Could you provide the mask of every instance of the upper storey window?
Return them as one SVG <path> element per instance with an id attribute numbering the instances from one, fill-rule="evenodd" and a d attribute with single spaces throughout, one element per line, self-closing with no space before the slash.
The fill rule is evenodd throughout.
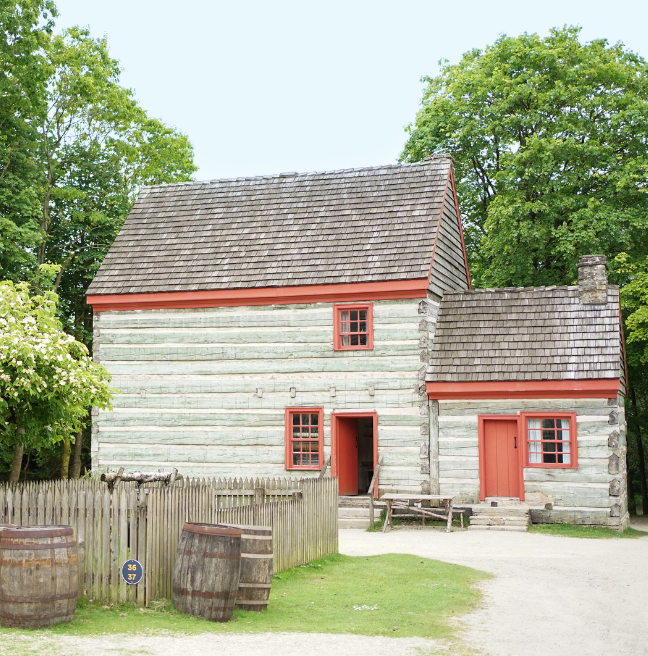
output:
<path id="1" fill-rule="evenodd" d="M 334 305 L 334 346 L 335 350 L 373 350 L 373 320 L 371 303 L 364 304 Z"/>

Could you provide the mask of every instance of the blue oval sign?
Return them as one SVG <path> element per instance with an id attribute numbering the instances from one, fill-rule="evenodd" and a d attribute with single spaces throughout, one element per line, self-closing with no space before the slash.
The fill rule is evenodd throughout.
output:
<path id="1" fill-rule="evenodd" d="M 130 585 L 138 584 L 143 579 L 143 569 L 141 565 L 137 560 L 131 559 L 124 563 L 121 569 L 122 576 L 125 582 Z"/>

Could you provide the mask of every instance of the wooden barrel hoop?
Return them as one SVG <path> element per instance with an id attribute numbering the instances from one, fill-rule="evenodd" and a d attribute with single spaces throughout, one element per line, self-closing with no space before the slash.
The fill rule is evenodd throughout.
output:
<path id="1" fill-rule="evenodd" d="M 240 572 L 241 554 L 241 529 L 226 526 L 188 522 L 184 524 L 178 547 L 173 576 L 173 602 L 177 609 L 188 614 L 204 617 L 213 621 L 225 622 L 231 618 L 236 600 Z"/>
<path id="2" fill-rule="evenodd" d="M 239 582 L 239 588 L 236 603 L 236 607 L 246 610 L 259 611 L 265 610 L 268 605 L 273 573 L 272 528 L 263 526 L 232 525 L 242 530 L 241 549 L 241 572 Z"/>
<path id="3" fill-rule="evenodd" d="M 3 526 L 0 530 L 0 622 L 4 627 L 36 628 L 73 620 L 78 592 L 78 572 L 79 566 L 76 542 L 73 538 L 73 529 L 69 526 L 52 526 L 9 527 Z"/>

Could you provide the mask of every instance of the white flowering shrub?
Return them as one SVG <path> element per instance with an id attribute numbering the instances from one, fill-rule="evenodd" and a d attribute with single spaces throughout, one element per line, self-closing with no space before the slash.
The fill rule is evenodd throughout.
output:
<path id="1" fill-rule="evenodd" d="M 28 283 L 0 282 L 0 426 L 0 440 L 10 444 L 20 440 L 26 445 L 37 447 L 53 443 L 80 430 L 90 407 L 108 408 L 113 390 L 108 385 L 110 378 L 105 368 L 92 362 L 85 346 L 63 331 L 56 314 L 57 295 L 51 292 L 30 296 Z"/>

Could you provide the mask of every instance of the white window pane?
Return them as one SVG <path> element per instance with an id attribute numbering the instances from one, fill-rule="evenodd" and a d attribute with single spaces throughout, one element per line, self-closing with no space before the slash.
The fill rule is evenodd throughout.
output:
<path id="1" fill-rule="evenodd" d="M 562 457 L 563 463 L 564 464 L 571 464 L 570 455 L 569 453 L 564 453 Z"/>
<path id="2" fill-rule="evenodd" d="M 341 338 L 341 345 L 344 346 L 349 346 L 350 344 L 349 339 L 349 335 L 342 335 Z"/>
<path id="3" fill-rule="evenodd" d="M 348 322 L 349 320 L 349 312 L 347 311 L 342 311 L 341 314 L 341 321 L 344 322 Z"/>

